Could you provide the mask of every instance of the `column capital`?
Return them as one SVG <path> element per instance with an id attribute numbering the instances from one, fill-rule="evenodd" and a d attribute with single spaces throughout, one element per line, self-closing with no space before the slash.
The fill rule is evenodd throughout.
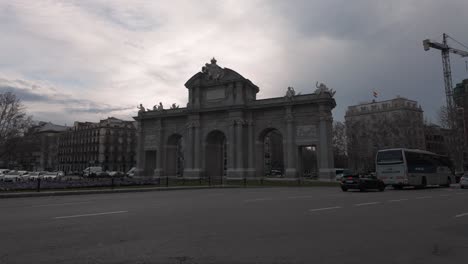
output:
<path id="1" fill-rule="evenodd" d="M 187 129 L 194 128 L 199 128 L 200 126 L 200 122 L 198 121 L 191 121 L 186 123 L 186 127 Z"/>
<path id="2" fill-rule="evenodd" d="M 290 113 L 289 113 L 285 115 L 285 121 L 288 123 L 292 123 L 294 120 L 294 116 Z"/>

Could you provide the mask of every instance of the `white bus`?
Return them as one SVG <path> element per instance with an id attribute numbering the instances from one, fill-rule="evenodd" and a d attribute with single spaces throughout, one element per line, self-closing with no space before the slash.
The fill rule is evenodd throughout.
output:
<path id="1" fill-rule="evenodd" d="M 378 151 L 376 157 L 376 176 L 380 179 L 387 185 L 391 185 L 397 189 L 407 186 L 424 187 L 428 185 L 437 185 L 449 187 L 454 181 L 454 176 L 452 170 L 452 163 L 448 157 L 439 155 L 428 151 L 413 149 L 396 148 L 394 149 L 386 149 Z"/>

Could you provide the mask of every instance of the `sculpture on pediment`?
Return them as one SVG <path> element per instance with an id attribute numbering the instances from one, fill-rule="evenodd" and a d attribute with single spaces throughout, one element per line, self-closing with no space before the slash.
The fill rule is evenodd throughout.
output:
<path id="1" fill-rule="evenodd" d="M 332 89 L 328 88 L 325 84 L 316 82 L 316 88 L 317 88 L 314 93 L 315 94 L 319 95 L 323 93 L 329 93 L 332 98 L 335 94 L 337 92 Z"/>
<path id="2" fill-rule="evenodd" d="M 202 67 L 202 74 L 203 72 L 206 76 L 204 77 L 208 80 L 220 80 L 224 75 L 224 70 L 219 66 L 215 63 L 217 62 L 215 58 L 213 57 L 211 60 L 211 64 L 206 63 L 205 66 Z"/>
<path id="3" fill-rule="evenodd" d="M 145 107 L 141 104 L 140 105 L 136 107 L 139 109 L 138 113 L 145 112 L 146 112 L 146 111 Z"/>
<path id="4" fill-rule="evenodd" d="M 162 102 L 159 102 L 159 107 L 158 105 L 157 110 L 161 111 L 165 109 L 164 108 Z"/>
<path id="5" fill-rule="evenodd" d="M 179 107 L 179 105 L 177 105 L 174 103 L 173 103 L 170 108 L 171 109 L 178 109 Z"/>
<path id="6" fill-rule="evenodd" d="M 291 99 L 296 95 L 295 91 L 293 87 L 288 87 L 287 90 L 285 97 L 289 99 Z"/>

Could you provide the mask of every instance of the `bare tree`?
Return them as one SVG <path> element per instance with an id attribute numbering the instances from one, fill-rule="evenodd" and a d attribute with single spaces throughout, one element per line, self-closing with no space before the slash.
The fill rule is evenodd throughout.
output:
<path id="1" fill-rule="evenodd" d="M 16 95 L 11 92 L 7 92 L 3 93 L 0 93 L 0 159 L 4 159 L 6 156 L 11 155 L 20 139 L 30 125 L 31 123 L 31 117 L 26 115 L 25 109 Z"/>
<path id="2" fill-rule="evenodd" d="M 333 127 L 332 142 L 333 146 L 334 162 L 336 167 L 343 167 L 343 168 L 347 167 L 347 146 L 346 127 L 344 123 L 342 122 L 336 121 L 333 123 Z"/>

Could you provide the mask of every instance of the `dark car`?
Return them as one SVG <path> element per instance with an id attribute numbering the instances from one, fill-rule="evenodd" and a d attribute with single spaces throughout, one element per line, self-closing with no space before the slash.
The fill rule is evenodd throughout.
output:
<path id="1" fill-rule="evenodd" d="M 378 179 L 374 176 L 368 175 L 361 176 L 357 174 L 353 174 L 355 175 L 349 175 L 345 177 L 341 180 L 341 188 L 343 191 L 347 191 L 349 189 L 358 189 L 361 191 L 365 191 L 369 189 L 376 189 L 380 191 L 384 191 L 385 190 L 385 186 L 384 182 Z"/>

